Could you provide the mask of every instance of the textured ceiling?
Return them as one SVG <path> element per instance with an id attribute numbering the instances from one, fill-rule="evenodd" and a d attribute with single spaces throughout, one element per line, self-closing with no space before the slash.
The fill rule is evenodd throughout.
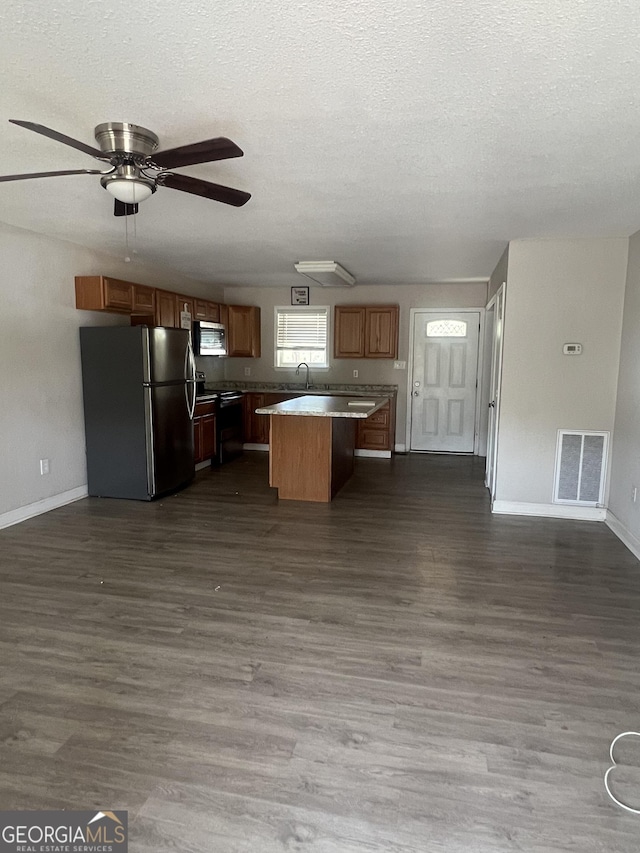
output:
<path id="1" fill-rule="evenodd" d="M 363 283 L 415 282 L 489 275 L 510 238 L 627 235 L 640 228 L 640 43 L 640 7 L 637 0 L 431 0 L 279 0 L 140 0 L 136 3 L 95 0 L 4 0 L 0 21 L 2 33 L 0 111 L 0 174 L 96 166 L 90 157 L 8 123 L 9 117 L 38 122 L 94 145 L 93 126 L 105 121 L 131 121 L 156 131 L 164 148 L 226 134 L 245 150 L 244 159 L 182 168 L 184 173 L 251 191 L 253 199 L 238 209 L 163 188 L 143 204 L 136 219 L 139 257 L 169 265 L 193 277 L 219 283 L 266 284 L 301 283 L 292 266 L 296 260 L 337 260 Z M 112 216 L 112 200 L 93 175 L 0 184 L 0 221 L 123 255 L 124 221 Z"/>

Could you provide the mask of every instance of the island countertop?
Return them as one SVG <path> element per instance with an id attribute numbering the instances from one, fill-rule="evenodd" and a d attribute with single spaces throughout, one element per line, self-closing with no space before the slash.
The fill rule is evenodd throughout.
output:
<path id="1" fill-rule="evenodd" d="M 335 396 L 321 395 L 307 395 L 272 405 L 259 408 L 254 411 L 258 414 L 271 415 L 283 415 L 340 418 L 366 419 L 388 402 L 389 397 L 373 397 L 368 400 L 362 397 Z"/>

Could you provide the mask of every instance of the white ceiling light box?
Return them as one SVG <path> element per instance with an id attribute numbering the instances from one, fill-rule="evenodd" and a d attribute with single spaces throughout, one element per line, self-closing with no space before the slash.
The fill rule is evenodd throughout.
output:
<path id="1" fill-rule="evenodd" d="M 294 264 L 297 272 L 309 278 L 313 281 L 325 287 L 352 287 L 357 279 L 352 275 L 338 263 L 334 261 L 303 261 Z"/>

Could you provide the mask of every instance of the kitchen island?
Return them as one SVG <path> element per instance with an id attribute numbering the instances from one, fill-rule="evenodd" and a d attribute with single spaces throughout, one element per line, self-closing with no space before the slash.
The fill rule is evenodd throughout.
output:
<path id="1" fill-rule="evenodd" d="M 277 488 L 279 499 L 318 502 L 329 502 L 353 473 L 356 422 L 371 416 L 388 402 L 389 397 L 372 397 L 368 399 L 343 396 L 313 396 L 302 397 L 256 409 L 256 414 L 270 415 L 269 444 L 269 485 Z"/>

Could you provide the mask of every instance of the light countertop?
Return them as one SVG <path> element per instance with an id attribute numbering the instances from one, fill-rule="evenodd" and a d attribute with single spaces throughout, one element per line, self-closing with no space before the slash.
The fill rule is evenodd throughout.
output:
<path id="1" fill-rule="evenodd" d="M 373 397 L 368 401 L 362 397 L 351 398 L 346 396 L 308 395 L 294 399 L 256 409 L 256 414 L 307 416 L 345 418 L 366 419 L 389 401 L 388 397 Z M 352 401 L 359 405 L 348 405 Z M 369 406 L 362 404 L 369 401 Z"/>

